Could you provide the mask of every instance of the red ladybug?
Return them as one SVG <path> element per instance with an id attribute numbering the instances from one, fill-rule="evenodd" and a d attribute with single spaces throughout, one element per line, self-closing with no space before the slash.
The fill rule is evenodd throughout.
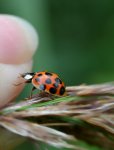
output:
<path id="1" fill-rule="evenodd" d="M 25 83 L 32 83 L 33 87 L 32 92 L 35 89 L 40 89 L 38 90 L 44 91 L 51 94 L 55 95 L 64 96 L 66 95 L 65 85 L 64 84 L 57 74 L 43 71 L 44 72 L 28 73 L 21 74 L 21 77 L 25 79 L 26 80 Z"/>

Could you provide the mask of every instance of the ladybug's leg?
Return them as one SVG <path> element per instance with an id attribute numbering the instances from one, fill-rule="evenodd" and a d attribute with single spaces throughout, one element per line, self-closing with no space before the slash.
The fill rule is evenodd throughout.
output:
<path id="1" fill-rule="evenodd" d="M 31 90 L 30 97 L 31 99 L 32 96 L 32 92 L 37 88 L 33 86 Z"/>

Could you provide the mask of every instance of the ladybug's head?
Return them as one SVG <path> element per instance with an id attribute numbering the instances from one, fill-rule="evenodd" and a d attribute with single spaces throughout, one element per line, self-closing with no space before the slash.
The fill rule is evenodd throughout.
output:
<path id="1" fill-rule="evenodd" d="M 22 76 L 21 77 L 28 81 L 31 81 L 35 74 L 36 73 L 24 73 L 20 75 Z"/>

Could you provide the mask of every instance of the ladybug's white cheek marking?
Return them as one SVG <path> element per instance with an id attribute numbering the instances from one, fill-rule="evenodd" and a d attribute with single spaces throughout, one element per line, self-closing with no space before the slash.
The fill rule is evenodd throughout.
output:
<path id="1" fill-rule="evenodd" d="M 32 79 L 33 76 L 28 74 L 29 75 L 27 75 L 23 78 L 27 80 Z"/>

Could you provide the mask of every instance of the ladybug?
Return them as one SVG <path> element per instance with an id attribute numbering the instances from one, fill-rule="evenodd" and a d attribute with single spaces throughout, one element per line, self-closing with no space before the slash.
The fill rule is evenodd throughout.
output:
<path id="1" fill-rule="evenodd" d="M 39 89 L 40 91 L 44 91 L 51 94 L 61 96 L 65 96 L 66 94 L 65 86 L 63 82 L 59 77 L 57 74 L 44 71 L 43 72 L 29 73 L 25 73 L 21 74 L 21 77 L 25 79 L 26 80 L 25 83 L 32 83 L 33 86 L 32 91 L 36 89 Z"/>

